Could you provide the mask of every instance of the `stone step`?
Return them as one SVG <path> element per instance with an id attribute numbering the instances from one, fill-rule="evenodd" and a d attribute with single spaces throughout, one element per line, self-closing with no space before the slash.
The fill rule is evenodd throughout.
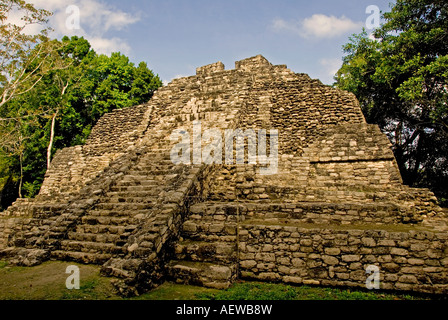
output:
<path id="1" fill-rule="evenodd" d="M 142 159 L 142 160 L 138 162 L 138 164 L 132 167 L 129 172 L 131 173 L 133 172 L 137 172 L 142 170 L 146 170 L 150 171 L 154 169 L 159 169 L 163 170 L 170 169 L 176 165 L 169 159 Z"/>
<path id="2" fill-rule="evenodd" d="M 156 179 L 157 175 L 153 174 L 145 167 L 140 167 L 142 168 L 133 168 L 133 170 L 129 171 L 122 179 L 123 181 L 127 181 L 138 180 L 144 178 L 146 179 L 144 180 L 152 180 Z"/>
<path id="3" fill-rule="evenodd" d="M 144 191 L 110 191 L 105 194 L 106 198 L 125 198 L 123 199 L 133 198 L 137 199 L 142 198 L 150 198 L 151 201 L 153 197 L 157 197 L 157 195 L 161 192 L 155 188 L 151 188 L 150 190 Z"/>
<path id="4" fill-rule="evenodd" d="M 86 216 L 99 217 L 128 217 L 143 216 L 148 216 L 148 215 L 151 211 L 150 209 L 134 210 L 130 210 L 126 209 L 122 210 L 116 209 L 112 210 L 98 209 L 92 209 L 94 210 L 90 210 Z"/>
<path id="5" fill-rule="evenodd" d="M 190 215 L 188 219 L 184 224 L 184 230 L 190 232 L 207 231 L 206 226 L 213 224 L 220 224 L 231 225 L 235 223 L 238 216 L 239 222 L 243 222 L 247 219 L 253 218 L 270 220 L 281 219 L 294 219 L 298 221 L 312 223 L 328 223 L 328 222 L 344 224 L 350 223 L 355 221 L 358 223 L 379 223 L 383 224 L 392 223 L 399 223 L 404 216 L 413 216 L 412 208 L 408 210 L 393 203 L 384 202 L 376 203 L 348 202 L 317 202 L 304 201 L 300 202 L 274 203 L 250 202 L 239 202 L 238 205 L 215 202 L 207 202 L 194 205 L 190 207 Z M 217 226 L 212 229 L 217 230 Z"/>
<path id="6" fill-rule="evenodd" d="M 78 224 L 76 228 L 76 232 L 79 233 L 94 234 L 103 233 L 112 234 L 116 234 L 120 235 L 126 232 L 126 230 L 130 230 L 131 229 L 126 229 L 126 226 L 122 225 L 104 225 L 98 224 L 94 225 L 82 224 Z"/>
<path id="7" fill-rule="evenodd" d="M 236 241 L 237 229 L 237 224 L 234 222 L 226 222 L 216 221 L 204 219 L 190 219 L 185 221 L 181 228 L 182 235 L 188 238 L 193 240 L 204 241 L 218 241 L 231 242 Z"/>
<path id="8" fill-rule="evenodd" d="M 383 187 L 364 186 L 360 186 L 357 188 L 352 185 L 345 185 L 337 186 L 333 185 L 329 186 L 312 186 L 300 187 L 297 183 L 296 187 L 274 186 L 267 187 L 253 185 L 252 189 L 246 190 L 248 189 L 242 191 L 249 194 L 246 196 L 250 200 L 276 200 L 280 198 L 296 201 L 316 201 L 333 202 L 350 201 L 377 202 L 386 200 L 395 199 L 399 190 L 392 188 L 388 189 Z M 252 196 L 258 194 L 263 194 L 264 198 Z"/>
<path id="9" fill-rule="evenodd" d="M 130 221 L 132 221 L 130 217 L 121 217 L 99 216 L 92 216 L 88 215 L 83 217 L 82 216 L 81 222 L 82 224 L 91 225 L 105 225 L 120 226 L 124 226 L 128 225 Z"/>
<path id="10" fill-rule="evenodd" d="M 151 170 L 155 168 L 158 169 L 165 169 L 170 168 L 175 166 L 171 159 L 166 159 L 155 158 L 151 159 L 142 159 L 130 170 L 135 171 L 136 171 L 144 169 Z"/>
<path id="11" fill-rule="evenodd" d="M 177 260 L 172 260 L 166 265 L 168 278 L 178 283 L 203 286 L 212 288 L 223 289 L 230 287 L 237 277 L 237 267 L 236 263 L 222 264 L 218 264 L 202 262 L 196 262 Z"/>
<path id="12" fill-rule="evenodd" d="M 151 192 L 154 194 L 160 190 L 157 189 L 159 189 L 165 185 L 167 180 L 170 180 L 165 176 L 161 176 L 156 179 L 157 180 L 152 181 L 148 181 L 143 178 L 141 180 L 137 181 L 121 181 L 115 184 L 113 187 L 117 187 L 121 188 L 121 191 L 134 191 L 136 190 L 131 187 L 146 187 L 141 191 Z M 113 191 L 118 191 L 116 190 L 110 190 Z"/>
<path id="13" fill-rule="evenodd" d="M 78 252 L 76 251 L 55 250 L 51 252 L 51 256 L 53 259 L 65 261 L 73 261 L 88 264 L 96 264 L 101 265 L 108 261 L 112 256 L 111 254 L 99 253 Z"/>
<path id="14" fill-rule="evenodd" d="M 143 177 L 147 178 L 148 180 L 156 178 L 157 176 L 164 175 L 172 174 L 174 165 L 172 163 L 171 166 L 162 166 L 158 167 L 150 165 L 141 169 L 142 170 L 136 170 L 130 171 L 128 175 L 127 175 L 122 179 L 126 178 L 130 180 L 134 178 L 139 180 L 142 176 Z"/>
<path id="15" fill-rule="evenodd" d="M 121 235 L 117 233 L 108 233 L 104 232 L 100 233 L 91 233 L 73 232 L 69 232 L 68 235 L 68 239 L 71 240 L 75 241 L 94 242 L 111 243 L 115 243 L 119 240 L 121 239 Z"/>
<path id="16" fill-rule="evenodd" d="M 228 242 L 212 242 L 188 240 L 184 240 L 179 242 L 175 244 L 174 249 L 175 259 L 179 260 L 196 261 L 210 262 L 223 263 L 234 262 L 237 258 L 236 243 Z"/>
<path id="17" fill-rule="evenodd" d="M 129 233 L 134 231 L 138 226 L 137 224 L 125 223 L 117 224 L 113 225 L 113 224 L 98 223 L 96 224 L 78 224 L 76 227 L 76 232 L 87 233 L 97 233 L 118 234 Z M 132 222 L 137 222 L 135 221 L 129 221 Z"/>
<path id="18" fill-rule="evenodd" d="M 61 250 L 70 251 L 81 252 L 100 253 L 115 254 L 119 254 L 124 252 L 124 250 L 121 246 L 117 246 L 117 245 L 113 243 L 109 243 L 90 241 L 63 240 L 61 243 Z"/>
<path id="19" fill-rule="evenodd" d="M 152 204 L 148 198 L 148 203 L 140 203 L 114 202 L 106 202 L 98 203 L 95 207 L 95 209 L 100 210 L 122 211 L 146 210 L 148 210 L 152 209 Z M 106 199 L 106 201 L 110 200 Z"/>
<path id="20" fill-rule="evenodd" d="M 248 209 L 253 210 L 260 208 L 266 208 L 271 207 L 275 209 L 282 208 L 294 208 L 298 206 L 312 207 L 315 206 L 342 207 L 348 208 L 355 207 L 367 207 L 371 208 L 376 207 L 397 207 L 397 204 L 393 201 L 383 201 L 376 203 L 367 203 L 356 201 L 346 201 L 346 199 L 339 199 L 341 200 L 336 202 L 314 201 L 281 201 L 283 200 L 265 202 L 265 201 L 240 200 L 237 202 L 220 201 L 212 200 L 195 204 L 190 207 L 190 211 L 195 214 L 201 215 L 216 214 L 222 214 L 226 216 L 232 215 L 232 216 L 237 214 L 237 208 L 239 208 L 239 215 L 244 214 Z"/>
<path id="21" fill-rule="evenodd" d="M 154 174 L 147 170 L 139 170 L 137 171 L 132 171 L 130 172 L 121 179 L 121 181 L 138 181 L 142 180 L 149 181 L 155 181 L 159 176 L 159 175 Z"/>
<path id="22" fill-rule="evenodd" d="M 130 196 L 122 195 L 124 196 L 113 196 L 107 197 L 104 201 L 104 203 L 113 204 L 121 203 L 134 204 L 146 204 L 151 205 L 155 203 L 156 201 L 156 197 L 149 195 L 145 197 L 145 196 L 140 197 Z"/>
<path id="23" fill-rule="evenodd" d="M 169 151 L 164 153 L 157 153 L 149 154 L 141 158 L 139 162 L 138 161 L 138 166 L 147 165 L 173 165 Z"/>
<path id="24" fill-rule="evenodd" d="M 124 187 L 140 186 L 144 186 L 151 187 L 151 189 L 161 185 L 161 181 L 150 180 L 146 180 L 143 176 L 141 179 L 137 180 L 126 180 L 120 181 L 115 184 L 115 186 Z"/>
<path id="25" fill-rule="evenodd" d="M 31 215 L 35 217 L 51 217 L 60 215 L 63 210 L 67 207 L 67 204 L 61 203 L 63 204 L 57 203 L 50 203 L 34 201 L 17 201 L 12 205 L 3 213 L 13 216 L 18 216 Z"/>
<path id="26" fill-rule="evenodd" d="M 117 185 L 111 187 L 110 190 L 110 191 L 115 192 L 148 192 L 155 191 L 153 190 L 159 186 L 160 185 L 155 186 L 147 185 L 135 185 L 131 186 L 121 185 L 117 184 Z"/>

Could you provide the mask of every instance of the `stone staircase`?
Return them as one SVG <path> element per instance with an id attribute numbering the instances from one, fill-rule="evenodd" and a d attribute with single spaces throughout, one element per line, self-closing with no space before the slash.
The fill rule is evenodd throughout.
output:
<path id="1" fill-rule="evenodd" d="M 60 249 L 52 252 L 52 258 L 67 260 L 73 260 L 86 263 L 102 264 L 114 256 L 124 256 L 127 252 L 126 245 L 130 235 L 145 221 L 153 217 L 153 209 L 158 203 L 164 186 L 177 176 L 167 152 L 151 152 L 143 155 L 136 165 L 103 195 L 97 203 L 89 210 L 85 214 L 75 228 L 67 233 L 67 237 L 60 242 Z"/>
<path id="2" fill-rule="evenodd" d="M 180 240 L 173 246 L 173 259 L 167 265 L 167 274 L 169 278 L 178 283 L 198 285 L 215 288 L 226 288 L 230 286 L 238 276 L 237 234 L 238 230 L 237 219 L 238 213 L 235 207 L 231 207 L 224 210 L 214 203 L 207 204 L 201 203 L 190 207 L 190 215 L 183 225 Z"/>

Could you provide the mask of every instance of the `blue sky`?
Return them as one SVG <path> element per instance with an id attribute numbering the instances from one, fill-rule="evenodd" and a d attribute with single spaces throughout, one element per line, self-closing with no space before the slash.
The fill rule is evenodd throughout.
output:
<path id="1" fill-rule="evenodd" d="M 194 75 L 196 67 L 219 61 L 223 62 L 227 69 L 234 69 L 234 61 L 261 54 L 274 64 L 286 64 L 292 71 L 307 73 L 313 78 L 317 78 L 327 84 L 331 84 L 333 75 L 342 63 L 342 45 L 348 42 L 348 38 L 351 34 L 360 32 L 370 14 L 365 12 L 368 5 L 375 5 L 382 11 L 389 11 L 392 0 L 360 0 L 356 1 L 338 0 L 275 0 L 160 0 L 156 1 L 130 0 L 31 0 L 36 6 L 55 12 L 49 23 L 55 28 L 54 36 L 59 38 L 63 35 L 78 35 L 87 38 L 97 52 L 108 54 L 114 51 L 120 51 L 129 56 L 133 62 L 147 61 L 149 67 L 166 82 L 180 76 Z M 78 24 L 74 18 L 79 17 Z"/>

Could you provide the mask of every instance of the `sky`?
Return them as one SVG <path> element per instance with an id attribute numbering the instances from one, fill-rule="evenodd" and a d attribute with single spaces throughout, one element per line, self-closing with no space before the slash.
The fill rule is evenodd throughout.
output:
<path id="1" fill-rule="evenodd" d="M 377 21 L 370 6 L 375 6 L 382 12 L 390 11 L 390 6 L 395 0 L 217 0 L 52 0 L 27 0 L 39 8 L 46 9 L 54 13 L 48 22 L 54 30 L 52 36 L 59 39 L 66 35 L 83 36 L 89 41 L 97 53 L 108 54 L 118 51 L 126 55 L 136 64 L 143 60 L 166 84 L 174 78 L 194 75 L 197 67 L 220 61 L 224 63 L 226 69 L 233 69 L 236 61 L 260 54 L 274 64 L 286 64 L 290 70 L 299 73 L 306 73 L 326 84 L 332 84 L 334 74 L 342 64 L 343 53 L 342 46 L 349 42 L 349 37 L 353 34 L 361 32 L 363 27 L 370 33 Z"/>

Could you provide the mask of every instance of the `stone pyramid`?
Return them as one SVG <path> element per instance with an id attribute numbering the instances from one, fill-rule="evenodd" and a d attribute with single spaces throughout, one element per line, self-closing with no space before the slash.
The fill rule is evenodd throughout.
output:
<path id="1" fill-rule="evenodd" d="M 437 205 L 437 200 L 429 190 L 411 188 L 403 184 L 388 138 L 374 125 L 367 124 L 355 95 L 322 84 L 306 75 L 293 72 L 283 65 L 273 65 L 260 55 L 235 63 L 235 69 L 226 70 L 220 62 L 197 68 L 196 75 L 177 79 L 159 89 L 148 103 L 111 112 L 99 120 L 85 145 L 59 150 L 53 160 L 38 196 L 34 199 L 19 199 L 0 216 L 0 255 L 15 264 L 32 266 L 48 259 L 65 260 L 102 265 L 102 273 L 112 277 L 116 288 L 124 295 L 140 294 L 166 280 L 225 289 L 237 279 L 251 279 L 299 284 L 365 287 L 371 270 L 376 270 L 381 289 L 402 290 L 448 294 L 448 242 L 446 211 Z M 230 140 L 226 133 L 244 133 L 239 144 Z"/>

